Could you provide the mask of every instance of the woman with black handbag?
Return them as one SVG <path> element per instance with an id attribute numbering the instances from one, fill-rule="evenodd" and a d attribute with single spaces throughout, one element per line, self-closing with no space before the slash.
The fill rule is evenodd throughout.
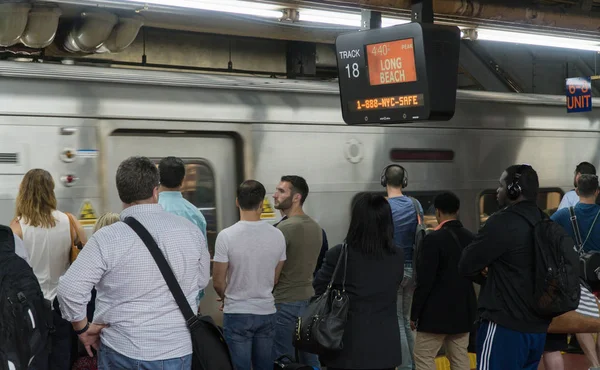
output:
<path id="1" fill-rule="evenodd" d="M 392 369 L 401 364 L 400 333 L 397 322 L 396 305 L 397 292 L 403 277 L 404 260 L 402 251 L 395 247 L 393 241 L 393 225 L 391 209 L 386 199 L 382 196 L 365 193 L 358 196 L 352 210 L 352 216 L 345 244 L 336 246 L 328 250 L 323 264 L 313 282 L 316 296 L 323 296 L 332 280 L 331 290 L 346 295 L 349 302 L 346 323 L 340 331 L 331 335 L 342 335 L 341 349 L 326 351 L 320 354 L 320 363 L 329 370 L 346 369 Z M 339 262 L 342 266 L 338 268 L 339 272 L 334 277 L 334 271 Z M 339 258 L 342 253 L 344 258 Z"/>

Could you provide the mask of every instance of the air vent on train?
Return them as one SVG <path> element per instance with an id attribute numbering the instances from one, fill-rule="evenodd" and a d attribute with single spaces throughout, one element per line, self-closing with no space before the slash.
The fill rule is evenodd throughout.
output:
<path id="1" fill-rule="evenodd" d="M 3 164 L 17 164 L 18 162 L 18 153 L 0 153 L 0 163 Z"/>

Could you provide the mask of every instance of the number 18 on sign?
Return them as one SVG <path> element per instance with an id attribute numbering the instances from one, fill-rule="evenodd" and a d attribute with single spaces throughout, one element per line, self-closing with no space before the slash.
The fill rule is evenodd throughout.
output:
<path id="1" fill-rule="evenodd" d="M 580 77 L 576 78 L 570 78 L 566 79 L 566 93 L 567 113 L 586 112 L 592 110 L 591 77 Z"/>

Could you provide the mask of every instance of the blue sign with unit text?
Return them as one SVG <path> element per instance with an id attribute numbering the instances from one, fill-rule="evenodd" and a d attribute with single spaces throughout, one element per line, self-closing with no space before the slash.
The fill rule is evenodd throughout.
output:
<path id="1" fill-rule="evenodd" d="M 570 78 L 566 79 L 566 93 L 567 113 L 587 112 L 592 110 L 592 102 L 591 79 L 590 77 L 579 77 L 575 78 Z"/>

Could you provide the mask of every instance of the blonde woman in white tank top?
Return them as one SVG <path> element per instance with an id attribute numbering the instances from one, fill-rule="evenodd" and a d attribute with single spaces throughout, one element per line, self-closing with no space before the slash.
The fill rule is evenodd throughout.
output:
<path id="1" fill-rule="evenodd" d="M 68 214 L 57 210 L 57 203 L 54 191 L 54 182 L 50 173 L 41 169 L 33 169 L 28 172 L 22 180 L 16 202 L 16 217 L 11 224 L 11 230 L 23 240 L 24 246 L 30 258 L 30 263 L 39 282 L 45 298 L 53 303 L 55 333 L 51 335 L 52 344 L 51 353 L 45 353 L 35 358 L 29 369 L 37 370 L 54 369 L 66 370 L 70 368 L 70 360 L 72 329 L 70 323 L 62 319 L 58 306 L 56 295 L 59 278 L 66 272 L 70 265 L 70 253 L 72 242 L 85 244 L 85 233 L 79 223 L 75 220 L 74 231 L 71 230 Z"/>

